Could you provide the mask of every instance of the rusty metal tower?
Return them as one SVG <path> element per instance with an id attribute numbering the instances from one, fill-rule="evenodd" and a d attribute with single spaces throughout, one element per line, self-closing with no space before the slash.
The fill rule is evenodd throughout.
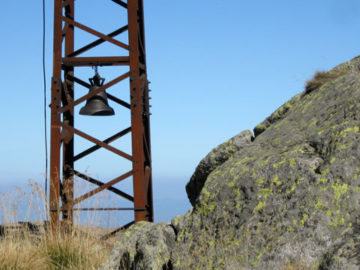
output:
<path id="1" fill-rule="evenodd" d="M 150 136 L 149 105 L 149 94 L 146 65 L 143 8 L 143 0 L 109 0 L 115 5 L 125 9 L 127 13 L 127 25 L 122 25 L 113 32 L 104 34 L 77 21 L 74 15 L 74 0 L 54 0 L 54 37 L 53 60 L 53 73 L 51 91 L 51 129 L 50 170 L 50 219 L 51 229 L 55 231 L 64 226 L 73 226 L 73 211 L 90 210 L 130 210 L 134 212 L 134 221 L 120 227 L 119 229 L 124 228 L 138 221 L 153 221 L 152 177 Z M 130 89 L 130 103 L 107 93 L 107 98 L 120 105 L 130 110 L 129 127 L 104 140 L 99 139 L 80 130 L 74 126 L 74 107 L 103 92 L 107 89 L 124 80 L 129 80 Z M 119 156 L 128 160 L 132 163 L 132 169 L 107 182 L 102 182 L 76 170 L 73 163 L 101 148 L 105 149 Z M 127 71 L 114 79 L 77 99 L 74 98 L 77 84 L 90 88 L 90 84 L 79 78 L 74 71 L 75 67 L 82 67 L 107 66 L 128 66 Z M 78 203 L 106 189 L 133 203 L 133 208 L 104 208 L 88 209 L 75 207 Z M 82 53 L 90 51 L 99 45 L 108 42 L 126 50 L 126 55 L 81 57 Z M 94 189 L 74 199 L 74 175 L 94 185 Z M 80 48 L 75 48 L 74 43 L 76 27 L 96 37 L 94 41 Z M 109 144 L 114 141 L 131 132 L 131 154 L 125 153 Z M 74 153 L 74 139 L 77 135 L 95 145 L 80 153 Z M 126 178 L 132 178 L 133 184 L 133 194 L 128 194 L 113 186 Z M 128 44 L 119 41 L 115 36 L 128 32 Z M 101 16 L 101 5 L 99 1 L 98 15 Z"/>

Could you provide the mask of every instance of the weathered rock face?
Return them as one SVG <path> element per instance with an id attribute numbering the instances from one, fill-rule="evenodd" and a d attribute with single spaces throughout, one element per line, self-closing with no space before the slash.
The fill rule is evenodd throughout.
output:
<path id="1" fill-rule="evenodd" d="M 234 145 L 233 139 L 214 150 L 201 162 L 187 186 L 187 191 L 193 207 L 186 215 L 174 218 L 171 225 L 177 236 L 174 241 L 167 245 L 165 259 L 159 264 L 155 264 L 157 254 L 152 259 L 134 255 L 130 264 L 147 262 L 150 266 L 138 269 L 192 269 L 359 269 L 360 265 L 360 85 L 360 58 L 356 58 L 329 71 L 330 75 L 316 87 L 299 94 L 286 103 L 254 129 L 255 138 L 251 139 L 249 132 L 240 133 L 241 142 L 229 151 L 227 145 Z M 137 239 L 151 239 L 145 228 L 141 234 L 137 233 L 131 236 Z M 128 252 L 133 255 L 135 250 L 125 246 L 121 254 Z M 144 254 L 145 250 L 137 245 L 136 254 Z M 164 264 L 170 255 L 170 263 Z M 165 225 L 151 225 L 160 228 Z"/>
<path id="2" fill-rule="evenodd" d="M 120 269 L 118 270 L 135 269 L 171 269 L 171 252 L 175 245 L 175 234 L 173 229 L 170 224 L 160 223 L 161 224 L 156 224 L 144 222 L 139 222 L 128 229 L 125 233 L 121 234 L 112 251 L 108 259 L 100 268 L 101 270 Z"/>
<path id="3" fill-rule="evenodd" d="M 186 186 L 186 190 L 190 201 L 193 206 L 198 198 L 206 180 L 210 173 L 220 166 L 226 161 L 235 153 L 250 144 L 253 138 L 251 131 L 247 130 L 242 132 L 214 149 L 200 162 L 190 180 Z"/>

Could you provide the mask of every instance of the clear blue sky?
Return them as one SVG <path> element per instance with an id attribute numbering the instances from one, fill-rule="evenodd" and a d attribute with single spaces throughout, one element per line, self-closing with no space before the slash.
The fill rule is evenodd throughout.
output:
<path id="1" fill-rule="evenodd" d="M 212 0 L 154 1 L 144 0 L 148 73 L 152 91 L 152 112 L 151 125 L 155 208 L 162 221 L 189 208 L 185 191 L 185 185 L 200 160 L 214 147 L 245 129 L 251 129 L 287 100 L 303 90 L 305 81 L 317 70 L 326 70 L 360 54 L 360 2 L 356 0 L 276 0 L 272 1 Z M 41 182 L 44 178 L 43 91 L 42 80 L 42 1 L 8 1 L 2 5 L 1 28 L 1 97 L 0 116 L 1 123 L 0 142 L 0 187 L 20 185 L 30 179 Z M 123 25 L 125 12 L 110 1 L 86 0 L 76 0 L 78 20 L 105 32 L 109 32 Z M 101 151 L 95 160 L 87 159 L 78 166 L 103 180 L 119 175 L 116 170 L 122 163 L 112 159 L 106 159 Z M 52 49 L 53 1 L 47 0 L 46 60 L 48 99 L 50 95 L 50 80 L 52 72 Z M 96 132 L 98 127 L 102 125 L 100 139 L 105 138 L 122 127 L 115 127 L 113 122 L 85 119 L 77 116 L 76 122 L 83 127 L 91 126 L 89 130 Z M 85 44 L 88 38 L 79 31 L 78 46 Z M 99 70 L 110 80 L 111 74 L 103 68 Z M 79 74 L 92 76 L 91 71 L 79 70 Z M 122 110 L 114 106 L 120 118 Z M 166 208 L 165 204 L 174 205 L 173 209 Z M 101 172 L 99 164 L 106 169 Z M 123 92 L 128 95 L 126 87 Z"/>

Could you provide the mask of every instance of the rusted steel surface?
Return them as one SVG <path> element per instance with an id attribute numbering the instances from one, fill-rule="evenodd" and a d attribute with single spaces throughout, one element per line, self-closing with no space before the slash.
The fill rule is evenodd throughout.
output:
<path id="1" fill-rule="evenodd" d="M 136 0 L 132 1 L 128 1 L 128 19 L 129 35 L 130 57 L 130 89 L 132 97 L 131 101 L 132 111 L 132 127 L 133 159 L 139 162 L 134 162 L 134 188 L 135 208 L 145 207 L 148 211 L 140 212 L 135 212 L 135 221 L 139 221 L 144 220 L 153 221 L 153 208 L 151 180 L 151 174 L 147 177 L 146 167 L 151 168 L 151 164 L 150 149 L 146 155 L 146 147 L 150 148 L 150 139 L 148 86 L 146 65 L 144 29 L 143 14 L 143 0 Z M 141 143 L 138 138 L 144 138 Z"/>
<path id="2" fill-rule="evenodd" d="M 125 129 L 114 135 L 104 140 L 103 143 L 108 144 L 118 139 L 127 134 L 131 131 L 131 127 Z M 88 155 L 101 148 L 101 146 L 100 145 L 96 145 L 78 154 L 73 158 L 74 160 L 75 161 Z"/>
<path id="3" fill-rule="evenodd" d="M 102 182 L 93 178 L 76 171 L 74 171 L 74 174 L 79 177 L 80 177 L 86 181 L 99 186 L 103 186 L 105 183 Z M 132 202 L 134 201 L 134 198 L 130 195 L 112 186 L 110 186 L 106 188 L 106 189 L 128 200 Z"/>
<path id="4" fill-rule="evenodd" d="M 99 39 L 83 47 L 68 55 L 68 57 L 73 57 L 83 53 L 105 42 L 105 40 L 101 38 L 99 38 Z M 128 30 L 128 26 L 126 25 L 114 31 L 107 35 L 109 37 L 114 37 Z"/>
<path id="5" fill-rule="evenodd" d="M 75 17 L 74 6 L 74 0 L 54 0 L 54 40 L 53 71 L 51 97 L 51 147 L 50 176 L 50 221 L 52 231 L 57 231 L 64 223 L 70 230 L 73 222 L 73 211 L 134 211 L 134 221 L 120 227 L 109 235 L 126 228 L 137 221 L 153 221 L 153 209 L 152 186 L 150 132 L 149 92 L 147 78 L 143 10 L 143 0 L 130 0 L 126 2 L 119 0 L 109 0 L 119 5 L 127 10 L 127 18 L 128 24 L 119 28 L 108 34 L 102 33 L 77 21 Z M 76 128 L 74 118 L 74 107 L 128 78 L 130 79 L 130 103 L 108 93 L 108 98 L 120 105 L 131 110 L 130 127 L 118 132 L 104 140 L 100 140 Z M 101 148 L 106 149 L 132 162 L 132 170 L 106 183 L 85 175 L 74 168 L 74 163 L 82 158 L 91 154 Z M 106 84 L 84 94 L 74 101 L 74 98 L 77 84 L 89 89 L 91 85 L 74 74 L 74 68 L 79 66 L 128 66 L 129 70 Z M 104 190 L 108 190 L 128 201 L 133 202 L 134 207 L 117 207 L 87 208 L 75 207 L 76 204 L 97 194 Z M 124 55 L 81 57 L 80 55 L 91 50 L 101 44 L 106 42 L 111 43 L 123 49 Z M 96 186 L 93 190 L 77 198 L 74 198 L 74 175 Z M 97 38 L 96 40 L 80 48 L 74 48 L 75 28 L 83 30 Z M 132 151 L 130 155 L 108 144 L 131 132 L 131 141 Z M 74 135 L 84 138 L 96 145 L 78 153 L 74 153 Z M 126 193 L 113 186 L 119 182 L 130 177 L 133 181 L 133 195 Z M 128 45 L 113 38 L 127 31 L 129 43 Z M 60 212 L 64 222 L 60 222 Z"/>
<path id="6" fill-rule="evenodd" d="M 64 77 L 67 79 L 75 82 L 87 88 L 90 88 L 91 86 L 90 84 L 72 75 L 68 74 L 67 77 Z"/>
<path id="7" fill-rule="evenodd" d="M 129 65 L 129 57 L 123 57 L 125 56 L 121 57 L 67 57 L 62 60 L 64 65 L 71 66 L 120 66 Z"/>
<path id="8" fill-rule="evenodd" d="M 54 42 L 53 65 L 53 72 L 51 94 L 51 129 L 50 140 L 51 144 L 50 151 L 50 206 L 49 204 L 50 212 L 50 222 L 52 231 L 58 230 L 59 224 L 59 216 L 60 184 L 60 150 L 61 146 L 60 137 L 60 116 L 58 113 L 58 109 L 61 105 L 61 92 L 62 88 L 61 77 L 61 71 L 62 29 L 62 21 L 55 19 L 54 23 Z M 61 17 L 62 12 L 62 0 L 56 0 L 54 4 L 54 14 L 55 18 Z"/>
<path id="9" fill-rule="evenodd" d="M 114 2 L 125 8 L 127 8 L 127 4 L 125 2 L 118 0 L 111 0 Z"/>
<path id="10" fill-rule="evenodd" d="M 131 108 L 132 112 L 131 116 L 132 134 L 132 145 L 134 161 L 133 166 L 134 174 L 133 178 L 134 200 L 135 208 L 143 207 L 147 204 L 146 199 L 144 194 L 145 174 L 144 168 L 145 160 L 143 148 L 143 143 L 139 143 L 135 138 L 142 137 L 144 131 L 143 126 L 143 118 L 142 120 L 143 112 L 143 95 L 140 82 L 140 70 L 139 63 L 140 59 L 138 33 L 139 33 L 138 16 L 138 1 L 128 1 L 128 19 L 129 35 L 130 57 L 130 81 L 131 103 Z M 147 220 L 146 212 L 135 212 L 135 221 Z"/>
<path id="11" fill-rule="evenodd" d="M 139 210 L 143 211 L 147 209 L 126 208 L 73 208 L 74 211 L 135 211 Z"/>
<path id="12" fill-rule="evenodd" d="M 113 101 L 126 108 L 131 109 L 131 105 L 128 103 L 108 93 L 107 95 L 108 99 L 112 100 Z"/>
<path id="13" fill-rule="evenodd" d="M 73 157 L 74 155 L 74 133 L 67 133 L 67 137 L 62 137 L 63 145 L 62 149 L 63 153 L 62 169 L 63 177 L 60 193 L 61 192 L 62 204 L 67 204 L 72 202 L 74 195 L 74 178 L 72 169 L 74 165 Z M 74 83 L 69 80 L 64 80 L 62 92 L 62 104 L 66 105 L 74 100 Z M 71 54 L 74 50 L 74 30 L 73 26 L 69 25 L 67 26 L 65 40 L 65 55 Z M 66 230 L 70 230 L 73 223 L 73 210 L 70 208 L 62 212 L 62 218 L 66 223 Z M 69 110 L 63 114 L 63 122 L 70 126 L 74 126 L 74 118 L 73 111 Z M 69 18 L 74 18 L 74 1 L 69 1 L 65 8 L 64 7 L 65 16 Z M 74 74 L 74 67 L 68 66 L 64 69 L 64 77 L 70 76 Z"/>
<path id="14" fill-rule="evenodd" d="M 75 26 L 83 30 L 100 38 L 113 44 L 118 46 L 124 49 L 129 50 L 129 46 L 107 35 L 105 35 L 93 29 L 75 21 L 70 19 L 67 17 L 62 17 L 62 20 L 69 24 L 73 26 Z"/>
<path id="15" fill-rule="evenodd" d="M 130 171 L 112 180 L 85 194 L 73 200 L 73 201 L 63 205 L 60 210 L 62 211 L 67 209 L 70 206 L 78 203 L 100 192 L 106 189 L 111 186 L 116 184 L 125 179 L 133 175 L 133 171 Z"/>
<path id="16" fill-rule="evenodd" d="M 81 131 L 70 126 L 65 124 L 61 124 L 63 128 L 69 130 L 70 132 L 80 136 L 81 137 L 98 145 L 118 155 L 131 161 L 133 160 L 133 157 L 126 153 L 114 147 L 89 135 L 84 132 Z"/>

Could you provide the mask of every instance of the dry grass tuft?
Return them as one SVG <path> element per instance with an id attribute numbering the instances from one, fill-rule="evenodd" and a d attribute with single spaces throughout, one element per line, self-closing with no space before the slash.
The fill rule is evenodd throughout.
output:
<path id="1" fill-rule="evenodd" d="M 48 265 L 46 258 L 39 248 L 29 241 L 17 241 L 11 238 L 7 238 L 0 241 L 0 269 L 6 270 L 25 269 L 46 269 L 46 265 Z"/>
<path id="2" fill-rule="evenodd" d="M 295 265 L 287 265 L 282 267 L 281 266 L 281 270 L 317 270 L 318 268 L 318 266 L 317 265 L 311 266 L 299 265 L 293 266 Z"/>
<path id="3" fill-rule="evenodd" d="M 86 235 L 78 233 L 66 234 L 56 237 L 51 237 L 44 231 L 36 235 L 24 228 L 23 231 L 12 232 L 12 230 L 7 230 L 6 234 L 0 241 L 0 269 L 9 270 L 21 269 L 22 270 L 33 269 L 42 270 L 49 269 L 53 270 L 58 269 L 81 270 L 90 269 L 95 269 L 99 266 L 110 251 L 110 245 L 104 241 L 101 241 L 91 236 L 86 237 Z"/>
<path id="4" fill-rule="evenodd" d="M 346 72 L 344 71 L 333 71 L 331 72 L 317 71 L 314 76 L 311 80 L 306 81 L 305 91 L 305 95 L 317 89 L 323 85 L 324 84 L 330 81 L 346 74 Z"/>
<path id="5" fill-rule="evenodd" d="M 19 218 L 18 204 L 17 201 L 26 199 L 28 206 L 34 206 L 32 211 L 38 211 L 37 217 L 46 217 L 46 207 L 39 207 L 39 205 L 47 205 L 44 202 L 38 203 L 44 195 L 38 185 L 32 183 L 32 191 L 29 198 L 19 189 L 15 191 L 15 196 L 11 194 L 0 194 L 0 219 L 3 224 L 0 227 L 0 269 L 3 270 L 69 270 L 88 270 L 97 269 L 110 252 L 113 245 L 114 239 L 102 240 L 99 238 L 110 230 L 93 226 L 74 226 L 74 230 L 70 233 L 59 233 L 59 235 L 53 236 L 48 232 L 48 222 L 16 222 Z M 30 212 L 25 214 L 30 217 Z"/>

